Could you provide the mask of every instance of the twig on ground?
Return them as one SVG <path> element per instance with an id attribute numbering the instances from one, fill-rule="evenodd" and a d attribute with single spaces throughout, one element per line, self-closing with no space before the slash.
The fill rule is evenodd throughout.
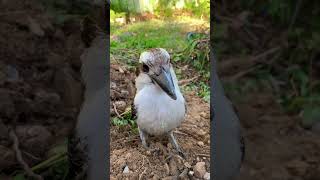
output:
<path id="1" fill-rule="evenodd" d="M 206 157 L 210 158 L 210 154 L 195 154 L 198 156 Z"/>
<path id="2" fill-rule="evenodd" d="M 21 152 L 19 148 L 19 141 L 13 129 L 10 129 L 9 135 L 12 140 L 14 144 L 13 143 L 13 148 L 16 154 L 17 161 L 18 161 L 21 166 L 22 164 L 23 169 L 24 169 L 28 176 L 32 177 L 38 180 L 43 180 L 42 176 L 39 175 L 34 173 L 25 161 L 23 160 Z"/>
<path id="3" fill-rule="evenodd" d="M 289 32 L 291 30 L 296 21 L 296 19 L 302 5 L 302 0 L 298 0 L 296 4 L 295 10 L 290 23 L 289 28 Z"/>
<path id="4" fill-rule="evenodd" d="M 181 135 L 187 136 L 189 135 L 180 131 L 177 130 L 173 132 L 176 134 L 180 134 Z"/>
<path id="5" fill-rule="evenodd" d="M 281 47 L 279 46 L 276 47 L 272 48 L 268 50 L 267 50 L 260 54 L 251 58 L 252 61 L 260 62 L 261 63 L 265 61 L 266 60 L 260 60 L 268 56 L 269 55 L 274 53 L 281 49 Z"/>
<path id="6" fill-rule="evenodd" d="M 194 81 L 200 77 L 199 75 L 196 76 L 189 79 L 180 80 L 179 83 L 180 86 L 182 87 L 187 85 L 191 82 Z"/>
<path id="7" fill-rule="evenodd" d="M 147 167 L 146 167 L 143 172 L 139 175 L 139 180 L 141 180 L 144 174 L 146 173 Z M 145 162 L 145 158 L 147 157 L 143 156 L 143 160 L 142 165 L 139 169 L 140 172 L 140 169 L 144 167 Z"/>
<path id="8" fill-rule="evenodd" d="M 226 80 L 228 81 L 235 81 L 249 73 L 259 68 L 261 66 L 255 66 L 253 67 L 252 67 L 246 70 L 239 72 L 231 77 Z"/>
<path id="9" fill-rule="evenodd" d="M 121 119 L 123 119 L 121 115 L 118 113 L 117 108 L 115 104 L 116 103 L 113 103 L 113 107 L 116 114 L 117 114 L 117 118 L 118 117 Z"/>

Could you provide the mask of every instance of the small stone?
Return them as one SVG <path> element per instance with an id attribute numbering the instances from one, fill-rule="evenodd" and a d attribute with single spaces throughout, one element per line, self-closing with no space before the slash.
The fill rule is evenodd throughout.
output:
<path id="1" fill-rule="evenodd" d="M 201 128 L 198 132 L 198 135 L 203 136 L 207 133 L 203 130 Z"/>
<path id="2" fill-rule="evenodd" d="M 155 174 L 152 179 L 153 180 L 160 180 L 160 177 L 159 176 Z"/>
<path id="3" fill-rule="evenodd" d="M 110 85 L 111 89 L 115 89 L 117 86 L 115 82 L 111 82 Z"/>
<path id="4" fill-rule="evenodd" d="M 201 112 L 200 115 L 201 116 L 205 118 L 206 118 L 208 113 L 204 112 Z"/>
<path id="5" fill-rule="evenodd" d="M 191 176 L 195 175 L 194 174 L 194 171 L 190 171 L 187 173 Z"/>
<path id="6" fill-rule="evenodd" d="M 126 102 L 124 101 L 117 101 L 116 100 L 115 105 L 117 109 L 118 113 L 121 113 L 125 111 L 126 107 Z"/>
<path id="7" fill-rule="evenodd" d="M 194 167 L 193 169 L 196 177 L 200 178 L 204 178 L 203 177 L 205 174 L 206 173 L 205 162 L 198 162 Z"/>
<path id="8" fill-rule="evenodd" d="M 191 168 L 191 165 L 187 162 L 185 162 L 184 165 L 185 167 L 190 168 Z"/>
<path id="9" fill-rule="evenodd" d="M 126 165 L 123 171 L 124 174 L 126 174 L 130 172 L 128 165 L 127 167 Z"/>
<path id="10" fill-rule="evenodd" d="M 210 173 L 206 172 L 204 176 L 202 177 L 206 180 L 210 180 Z"/>
<path id="11" fill-rule="evenodd" d="M 204 143 L 201 141 L 200 140 L 197 144 L 201 147 L 204 146 Z"/>
<path id="12" fill-rule="evenodd" d="M 129 96 L 129 92 L 126 90 L 121 90 L 120 94 L 122 98 L 123 97 L 128 97 Z"/>

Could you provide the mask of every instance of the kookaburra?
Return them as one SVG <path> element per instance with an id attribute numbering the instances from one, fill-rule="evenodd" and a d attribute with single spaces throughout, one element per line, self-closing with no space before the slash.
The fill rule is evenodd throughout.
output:
<path id="1" fill-rule="evenodd" d="M 134 107 L 137 114 L 137 122 L 139 133 L 143 146 L 148 149 L 150 149 L 146 141 L 148 135 L 160 136 L 167 135 L 172 144 L 179 154 L 184 156 L 184 155 L 177 142 L 173 134 L 173 130 L 179 126 L 184 119 L 186 112 L 186 103 L 178 85 L 178 81 L 171 63 L 170 62 L 170 55 L 165 49 L 157 48 L 143 52 L 140 56 L 139 62 L 141 65 L 141 71 L 135 81 L 137 91 L 134 100 Z"/>

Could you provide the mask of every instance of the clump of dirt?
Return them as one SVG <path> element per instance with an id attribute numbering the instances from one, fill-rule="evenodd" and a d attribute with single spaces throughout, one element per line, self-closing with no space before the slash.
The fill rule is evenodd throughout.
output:
<path id="1" fill-rule="evenodd" d="M 12 148 L 12 140 L 9 136 L 9 131 L 14 131 L 17 136 L 20 143 L 20 150 L 25 161 L 31 166 L 47 158 L 47 152 L 56 142 L 61 140 L 68 135 L 75 122 L 78 111 L 82 101 L 82 93 L 83 89 L 80 77 L 80 69 L 81 63 L 79 58 L 84 48 L 82 44 L 79 31 L 70 31 L 69 28 L 79 29 L 80 24 L 73 23 L 72 25 L 57 26 L 53 24 L 49 16 L 45 13 L 44 8 L 38 1 L 23 1 L 13 0 L 13 1 L 0 1 L 0 27 L 0 116 L 0 172 L 5 172 L 9 174 L 22 167 L 16 161 L 15 154 Z"/>
<path id="2" fill-rule="evenodd" d="M 147 151 L 142 145 L 139 136 L 130 125 L 120 127 L 111 125 L 110 159 L 111 179 L 167 179 L 167 180 L 179 178 L 184 179 L 203 179 L 204 175 L 208 179 L 210 171 L 210 135 L 209 104 L 197 96 L 195 92 L 188 92 L 184 94 L 188 107 L 188 113 L 184 121 L 181 126 L 175 130 L 175 135 L 179 144 L 185 153 L 186 160 L 178 156 L 168 139 L 164 138 L 163 139 L 154 137 L 150 139 L 150 147 L 157 150 L 153 152 Z M 111 103 L 114 107 L 109 107 L 113 117 L 119 116 L 129 109 L 133 100 L 135 93 L 134 78 L 135 80 L 135 73 L 131 72 L 124 67 L 116 63 L 111 63 Z"/>

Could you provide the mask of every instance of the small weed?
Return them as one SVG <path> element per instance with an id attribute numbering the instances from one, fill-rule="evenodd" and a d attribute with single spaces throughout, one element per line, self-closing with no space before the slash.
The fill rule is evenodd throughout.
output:
<path id="1" fill-rule="evenodd" d="M 112 120 L 112 124 L 115 126 L 121 127 L 126 126 L 130 126 L 132 130 L 133 133 L 137 133 L 138 131 L 136 120 L 134 119 L 133 118 L 131 114 L 131 108 L 130 110 L 125 112 L 126 113 L 123 113 L 121 118 L 117 117 L 113 117 Z"/>

